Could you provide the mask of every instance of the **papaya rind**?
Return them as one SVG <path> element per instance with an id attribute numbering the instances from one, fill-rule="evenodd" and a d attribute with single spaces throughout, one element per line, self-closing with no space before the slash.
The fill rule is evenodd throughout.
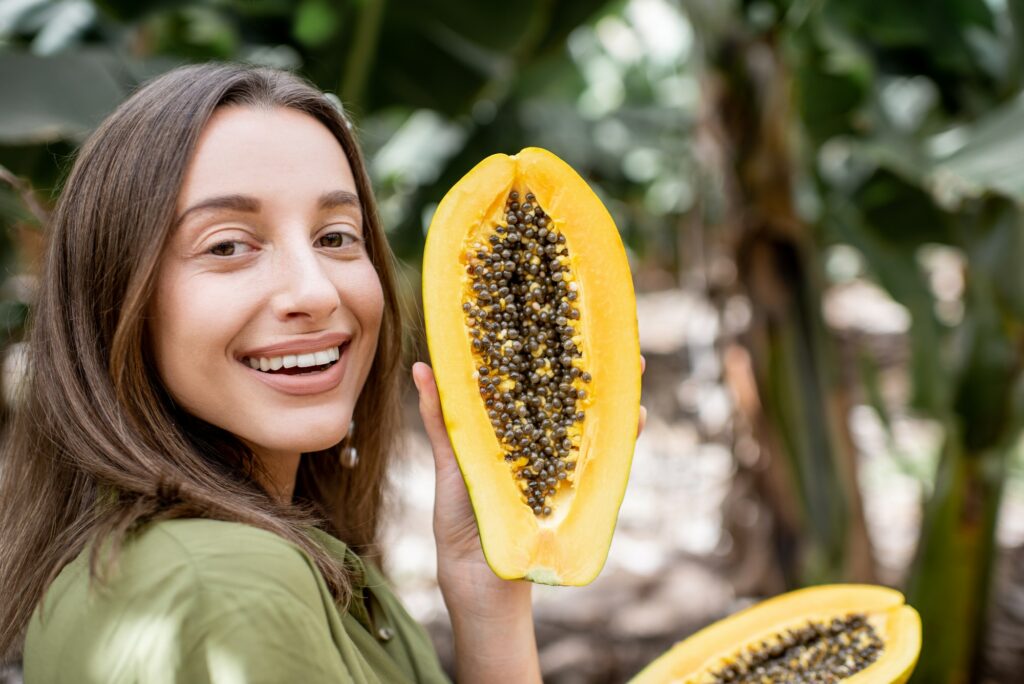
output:
<path id="1" fill-rule="evenodd" d="M 534 566 L 524 574 L 524 579 L 535 583 L 555 586 L 559 586 L 564 584 L 560 576 L 553 569 L 544 567 Z"/>
<path id="2" fill-rule="evenodd" d="M 846 684 L 875 684 L 879 682 L 887 682 L 893 684 L 902 684 L 909 679 L 916 665 L 921 650 L 921 625 L 920 616 L 914 608 L 906 604 L 888 611 L 887 633 L 902 635 L 905 640 L 899 644 L 900 653 L 903 657 L 881 658 L 870 667 L 848 679 Z"/>

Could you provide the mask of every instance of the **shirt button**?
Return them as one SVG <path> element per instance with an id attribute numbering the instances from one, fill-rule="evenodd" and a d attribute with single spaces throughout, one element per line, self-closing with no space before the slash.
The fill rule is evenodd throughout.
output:
<path id="1" fill-rule="evenodd" d="M 384 626 L 379 629 L 377 633 L 378 638 L 382 641 L 386 642 L 391 640 L 394 635 L 394 631 L 390 627 Z"/>

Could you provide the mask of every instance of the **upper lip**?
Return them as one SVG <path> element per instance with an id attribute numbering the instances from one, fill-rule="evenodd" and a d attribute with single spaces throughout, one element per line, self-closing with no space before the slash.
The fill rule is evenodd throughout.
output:
<path id="1" fill-rule="evenodd" d="M 346 333 L 324 333 L 318 335 L 289 340 L 262 347 L 246 350 L 241 354 L 242 358 L 269 357 L 310 353 L 323 350 L 330 347 L 339 347 L 351 339 L 351 335 Z"/>

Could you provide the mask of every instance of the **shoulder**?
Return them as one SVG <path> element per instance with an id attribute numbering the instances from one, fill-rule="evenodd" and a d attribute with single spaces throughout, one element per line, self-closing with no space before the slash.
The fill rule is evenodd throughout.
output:
<path id="1" fill-rule="evenodd" d="M 321 591 L 322 579 L 314 563 L 299 547 L 271 532 L 240 523 L 201 519 L 180 519 L 160 522 L 148 526 L 124 545 L 109 579 L 109 587 L 101 587 L 98 591 L 130 597 L 136 594 L 151 597 L 169 594 L 177 600 L 203 598 L 201 605 L 215 608 L 228 595 L 251 595 L 265 602 L 278 598 L 299 601 L 315 611 L 322 608 Z"/>
<path id="2" fill-rule="evenodd" d="M 330 638 L 328 609 L 330 597 L 312 561 L 298 547 L 272 533 L 243 524 L 189 518 L 152 524 L 125 543 L 110 574 L 99 584 L 90 581 L 86 551 L 55 579 L 31 622 L 25 648 L 26 673 L 35 668 L 45 671 L 54 662 L 82 664 L 102 660 L 107 667 L 136 674 L 146 667 L 183 667 L 215 645 L 219 650 L 244 648 L 267 656 L 267 645 L 286 634 L 316 643 Z"/>
<path id="3" fill-rule="evenodd" d="M 313 581 L 318 575 L 312 562 L 300 548 L 271 532 L 240 523 L 198 519 L 182 519 L 161 522 L 151 525 L 125 545 L 119 563 L 121 574 L 186 574 L 198 588 L 217 589 L 226 584 L 234 588 L 259 579 L 284 586 Z"/>
<path id="4" fill-rule="evenodd" d="M 269 552 L 289 556 L 301 556 L 301 551 L 288 541 L 268 531 L 241 523 L 207 519 L 190 518 L 161 521 L 147 525 L 142 531 L 129 539 L 125 552 L 132 554 L 169 554 L 185 558 L 211 560 L 243 557 L 254 554 L 261 555 Z"/>
<path id="5" fill-rule="evenodd" d="M 91 601 L 108 600 L 130 600 L 136 595 L 154 597 L 172 595 L 179 599 L 188 598 L 199 591 L 214 596 L 223 591 L 283 592 L 296 598 L 318 603 L 318 572 L 314 564 L 302 550 L 290 542 L 270 532 L 240 523 L 198 519 L 179 519 L 151 524 L 127 539 L 115 558 L 114 563 L 99 583 L 89 581 L 87 550 L 67 569 L 72 583 L 87 583 Z M 60 593 L 64 572 L 47 593 Z"/>
<path id="6" fill-rule="evenodd" d="M 180 599 L 200 593 L 218 594 L 224 592 L 283 592 L 298 598 L 317 598 L 322 579 L 313 562 L 302 549 L 271 532 L 240 523 L 200 519 L 180 519 L 153 523 L 126 539 L 109 569 L 103 571 L 99 582 L 91 578 L 88 570 L 90 550 L 86 549 L 58 575 L 46 592 L 43 607 L 53 609 L 60 604 L 86 601 L 90 604 L 134 601 L 136 596 L 153 597 L 172 595 Z"/>

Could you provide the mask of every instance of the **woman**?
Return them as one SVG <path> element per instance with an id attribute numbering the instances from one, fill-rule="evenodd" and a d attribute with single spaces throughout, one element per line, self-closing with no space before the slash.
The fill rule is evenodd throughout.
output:
<path id="1" fill-rule="evenodd" d="M 16 658 L 23 645 L 26 682 L 392 682 L 444 680 L 429 643 L 383 583 L 372 563 L 385 466 L 397 432 L 400 326 L 391 261 L 359 150 L 342 115 L 315 88 L 287 73 L 228 65 L 201 65 L 170 72 L 142 88 L 103 123 L 81 150 L 56 208 L 33 321 L 30 377 L 0 463 L 0 654 Z M 498 581 L 483 561 L 467 496 L 451 454 L 430 369 L 419 363 L 413 372 L 437 464 L 438 578 L 452 617 L 460 681 L 539 681 L 528 583 Z"/>

